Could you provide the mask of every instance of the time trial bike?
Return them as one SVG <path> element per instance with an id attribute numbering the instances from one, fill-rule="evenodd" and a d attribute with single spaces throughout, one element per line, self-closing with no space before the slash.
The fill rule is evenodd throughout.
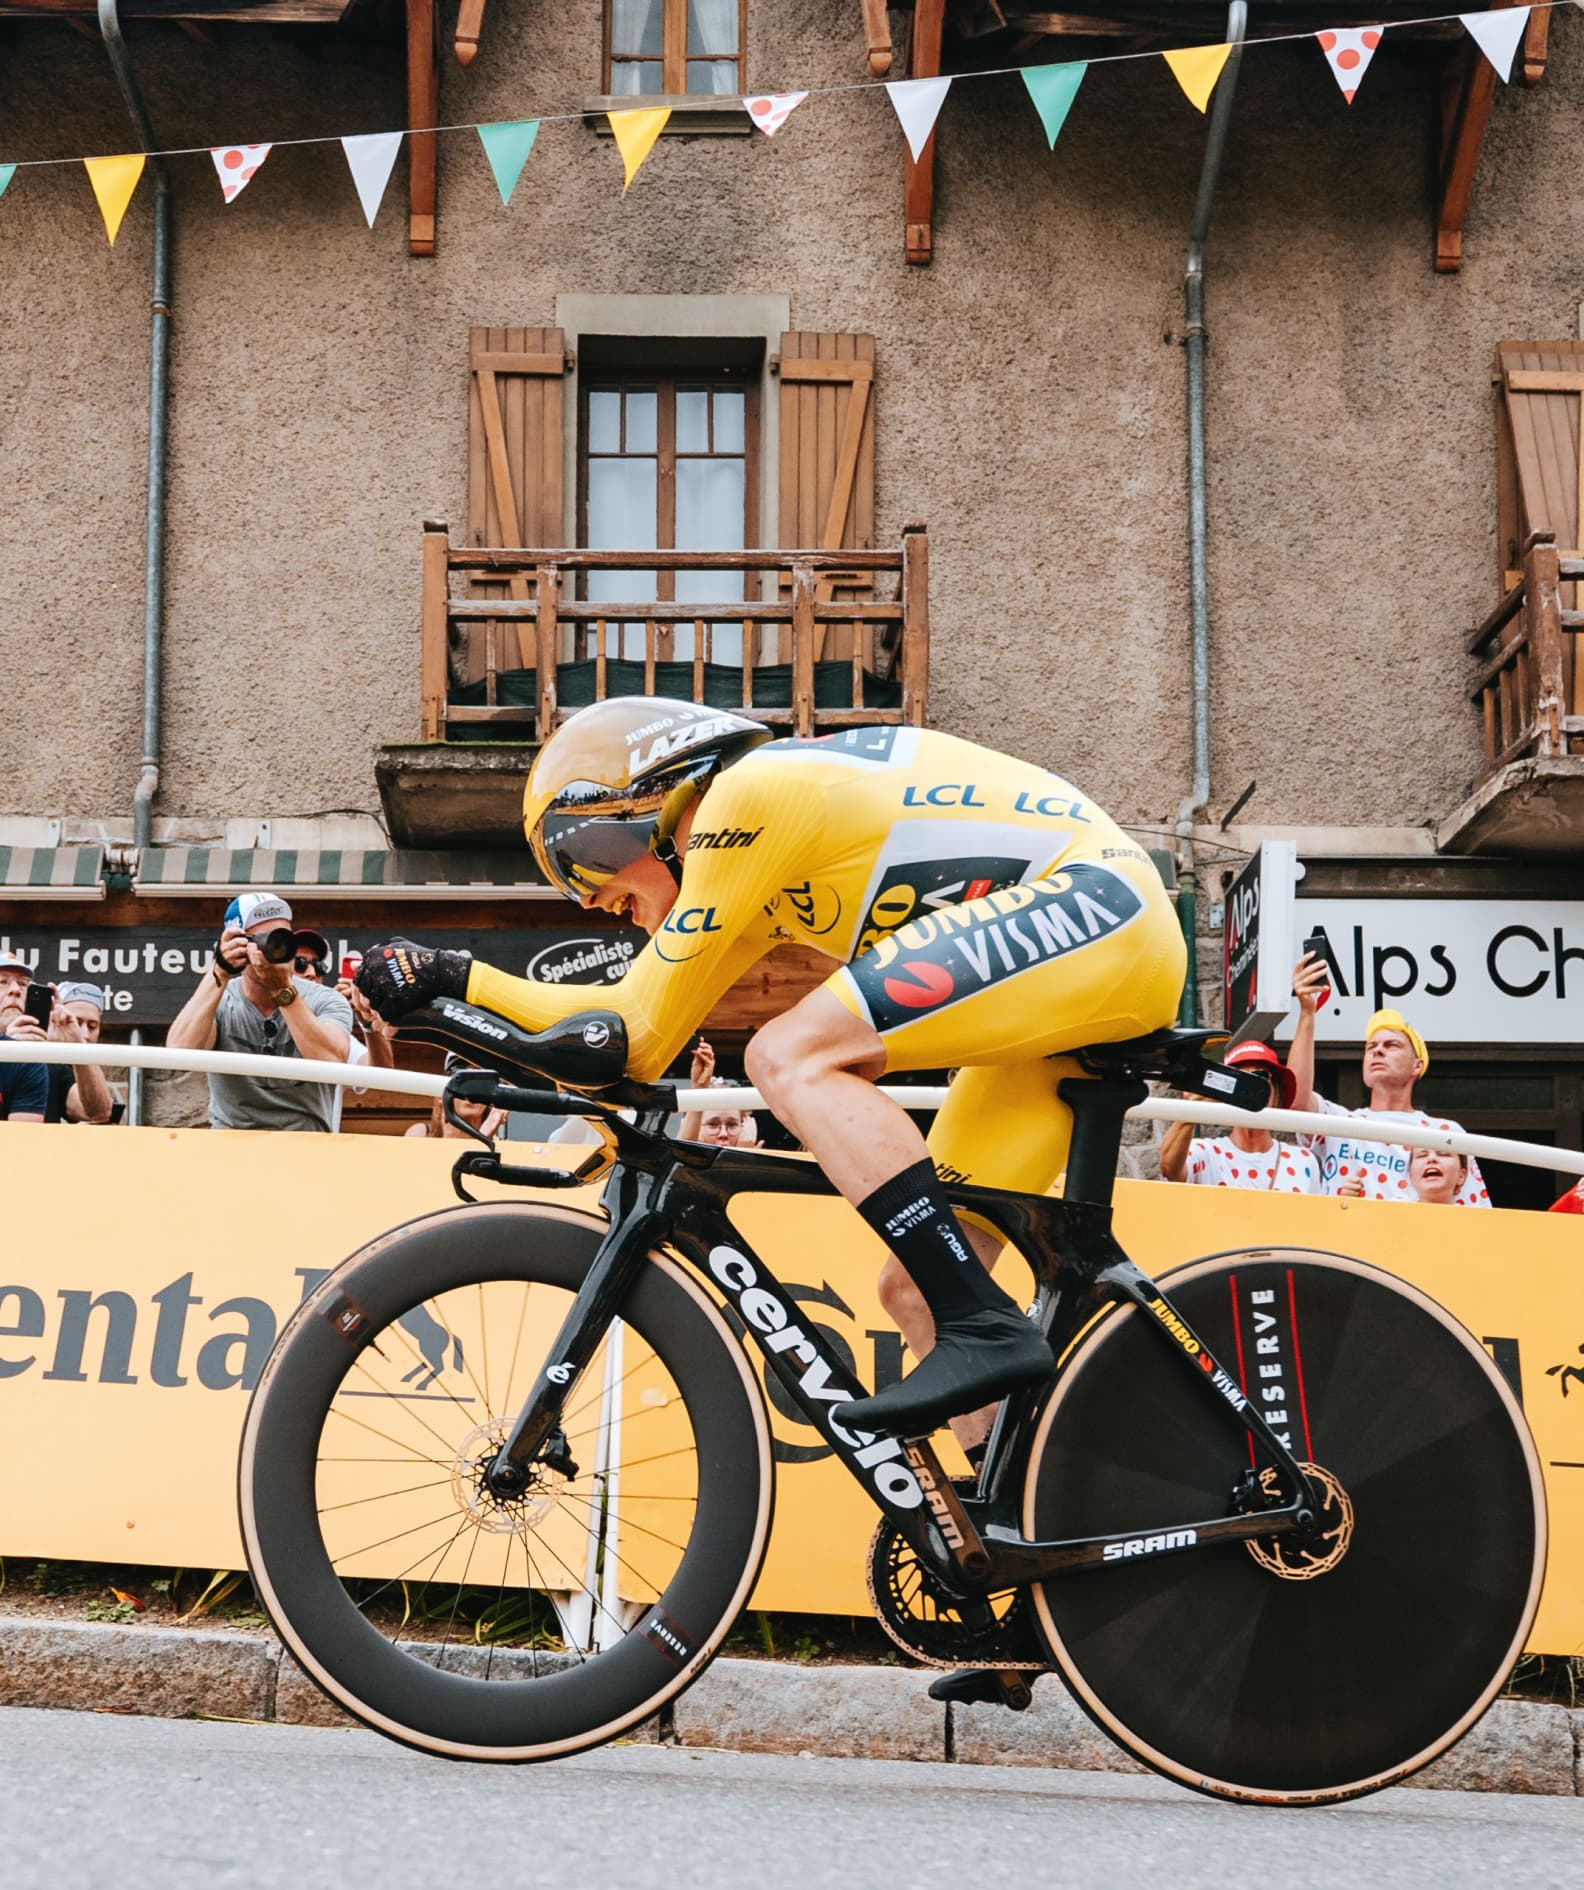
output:
<path id="1" fill-rule="evenodd" d="M 624 1084 L 621 1019 L 590 1012 L 535 1037 L 467 1004 L 442 1001 L 412 1027 L 491 1066 L 454 1075 L 447 1099 L 593 1118 L 601 1140 L 574 1172 L 509 1165 L 491 1143 L 464 1152 L 455 1175 L 550 1190 L 604 1181 L 600 1208 L 498 1199 L 436 1211 L 379 1236 L 321 1282 L 284 1331 L 250 1402 L 240 1457 L 240 1518 L 254 1585 L 284 1643 L 324 1694 L 371 1727 L 432 1754 L 481 1760 L 544 1761 L 613 1740 L 658 1713 L 705 1670 L 750 1598 L 769 1540 L 775 1495 L 772 1432 L 750 1349 L 880 1512 L 869 1554 L 870 1594 L 887 1633 L 927 1665 L 987 1670 L 1013 1707 L 1040 1673 L 1056 1673 L 1097 1725 L 1144 1764 L 1205 1793 L 1269 1804 L 1322 1805 L 1398 1782 L 1455 1743 L 1489 1706 L 1523 1647 L 1539 1601 L 1547 1542 L 1541 1466 L 1514 1395 L 1482 1346 L 1428 1295 L 1355 1258 L 1281 1247 L 1210 1255 L 1150 1279 L 1116 1244 L 1110 1206 L 1124 1115 L 1156 1078 L 1260 1107 L 1264 1083 L 1207 1060 L 1211 1033 L 1176 1031 L 1079 1052 L 1060 1089 L 1075 1118 L 1063 1199 L 953 1185 L 953 1204 L 1003 1234 L 1028 1263 L 1056 1377 L 1002 1404 L 978 1478 L 954 1484 L 929 1441 L 867 1434 L 841 1417 L 864 1387 L 742 1231 L 754 1197 L 834 1193 L 816 1167 L 794 1156 L 708 1147 L 666 1135 L 675 1088 Z"/>

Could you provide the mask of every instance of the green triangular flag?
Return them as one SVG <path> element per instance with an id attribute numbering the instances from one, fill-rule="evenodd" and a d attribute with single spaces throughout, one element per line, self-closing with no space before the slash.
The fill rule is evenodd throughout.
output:
<path id="1" fill-rule="evenodd" d="M 540 124 L 539 120 L 480 124 L 476 128 L 495 179 L 503 205 L 508 205 L 524 166 L 533 148 Z"/>
<path id="2" fill-rule="evenodd" d="M 1039 114 L 1052 149 L 1086 72 L 1088 61 L 1022 68 L 1022 77 Z"/>
<path id="3" fill-rule="evenodd" d="M 16 163 L 0 163 L 0 198 L 3 196 L 17 169 Z"/>

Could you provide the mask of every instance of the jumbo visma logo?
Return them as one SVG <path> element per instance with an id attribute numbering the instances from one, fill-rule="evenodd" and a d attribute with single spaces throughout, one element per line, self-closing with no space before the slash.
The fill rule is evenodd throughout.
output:
<path id="1" fill-rule="evenodd" d="M 881 939 L 847 968 L 872 1023 L 879 1032 L 944 1009 L 1121 931 L 1145 910 L 1142 897 L 1129 881 L 1101 866 L 1079 862 L 1045 881 L 1006 887 L 970 901 L 921 916 Z"/>

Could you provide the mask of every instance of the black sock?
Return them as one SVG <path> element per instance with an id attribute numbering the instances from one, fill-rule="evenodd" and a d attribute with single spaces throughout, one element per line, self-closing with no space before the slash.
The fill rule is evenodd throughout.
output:
<path id="1" fill-rule="evenodd" d="M 994 1307 L 1010 1307 L 1012 1303 L 994 1283 L 969 1244 L 929 1160 L 922 1160 L 890 1179 L 859 1204 L 859 1213 L 893 1252 L 924 1297 L 937 1323 Z"/>

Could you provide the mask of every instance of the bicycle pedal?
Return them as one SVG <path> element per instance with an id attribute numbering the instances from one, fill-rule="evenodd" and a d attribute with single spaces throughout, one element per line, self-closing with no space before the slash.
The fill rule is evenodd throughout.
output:
<path id="1" fill-rule="evenodd" d="M 939 1675 L 929 1686 L 928 1697 L 939 1702 L 1001 1704 L 1015 1711 L 1026 1711 L 1032 1703 L 1032 1689 L 1022 1673 L 1015 1670 L 968 1669 Z"/>

